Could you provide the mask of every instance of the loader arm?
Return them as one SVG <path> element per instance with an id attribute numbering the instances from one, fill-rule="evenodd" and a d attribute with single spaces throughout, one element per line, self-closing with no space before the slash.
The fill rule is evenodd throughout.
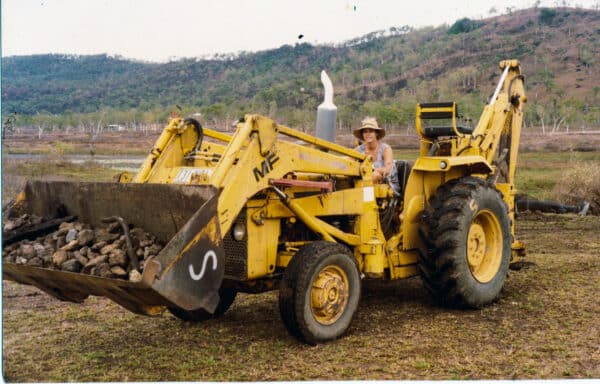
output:
<path id="1" fill-rule="evenodd" d="M 228 231 L 237 216 L 248 200 L 259 192 L 273 187 L 270 181 L 283 178 L 294 173 L 303 173 L 325 175 L 325 177 L 342 176 L 351 176 L 360 178 L 370 168 L 362 163 L 367 157 L 355 151 L 308 135 L 303 135 L 296 131 L 284 126 L 278 125 L 270 119 L 257 115 L 248 115 L 239 123 L 234 137 L 216 167 L 209 182 L 220 191 L 218 216 L 222 232 Z M 292 138 L 300 139 L 309 144 L 313 144 L 316 148 L 278 139 L 279 134 Z M 325 152 L 321 149 L 326 149 L 331 152 Z"/>
<path id="2" fill-rule="evenodd" d="M 121 177 L 120 182 L 147 183 L 170 183 L 189 184 L 192 178 L 209 175 L 219 160 L 227 145 L 233 139 L 229 135 L 206 128 L 199 127 L 199 123 L 193 119 L 183 119 L 178 117 L 170 120 L 153 146 L 137 173 L 132 177 Z M 205 140 L 207 137 L 213 139 L 211 143 Z"/>
<path id="3" fill-rule="evenodd" d="M 211 308 L 215 302 L 214 289 L 223 277 L 223 269 L 227 259 L 224 247 L 224 239 L 250 200 L 258 196 L 270 207 L 280 204 L 284 216 L 297 218 L 324 240 L 332 242 L 341 241 L 349 245 L 372 244 L 359 247 L 361 254 L 382 256 L 384 239 L 379 223 L 375 191 L 371 181 L 372 164 L 370 159 L 358 152 L 277 124 L 271 119 L 257 115 L 247 115 L 238 123 L 232 136 L 220 136 L 207 129 L 204 133 L 226 144 L 198 143 L 198 136 L 185 120 L 171 121 L 149 155 L 146 164 L 134 179 L 148 182 L 185 183 L 190 187 L 208 191 L 204 202 L 170 241 L 154 261 L 157 272 L 153 287 L 172 302 L 186 310 L 193 310 L 199 307 Z M 341 230 L 319 218 L 317 214 L 328 216 L 337 214 L 359 216 L 359 234 Z M 215 162 L 191 159 L 188 153 L 200 145 L 199 157 L 203 159 L 219 159 Z M 325 195 L 313 186 L 324 182 L 332 187 Z M 338 178 L 345 179 L 345 190 L 334 190 L 334 183 Z M 256 269 L 244 278 L 264 277 L 265 270 Z M 300 195 L 317 194 L 314 198 L 300 198 L 293 194 L 301 190 Z M 323 206 L 325 200 L 330 201 L 322 211 L 314 208 L 319 205 Z M 180 177 L 195 171 L 198 177 Z M 204 275 L 211 267 L 215 273 Z M 198 289 L 199 285 L 213 288 Z M 266 208 L 261 214 L 268 216 Z M 380 261 L 377 269 L 383 269 Z M 357 215 L 357 201 L 360 208 Z M 268 225 L 275 225 L 273 220 Z"/>

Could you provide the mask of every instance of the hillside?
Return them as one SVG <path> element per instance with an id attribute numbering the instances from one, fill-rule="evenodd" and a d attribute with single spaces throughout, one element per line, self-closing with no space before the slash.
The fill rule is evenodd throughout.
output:
<path id="1" fill-rule="evenodd" d="M 571 8 L 532 8 L 481 20 L 460 19 L 454 25 L 416 30 L 406 27 L 377 32 L 334 46 L 288 45 L 268 51 L 222 56 L 211 60 L 185 59 L 162 64 L 131 61 L 119 57 L 97 56 L 49 55 L 2 58 L 2 110 L 4 115 L 17 113 L 17 124 L 33 124 L 59 128 L 102 119 L 106 123 L 152 123 L 163 119 L 178 105 L 187 113 L 201 111 L 208 123 L 217 124 L 232 120 L 245 112 L 255 112 L 267 114 L 291 126 L 307 128 L 314 124 L 314 111 L 323 98 L 319 75 L 322 69 L 327 70 L 334 84 L 340 127 L 349 127 L 366 114 L 376 115 L 384 126 L 394 128 L 413 124 L 415 102 L 448 99 L 458 100 L 463 114 L 477 118 L 498 77 L 497 62 L 505 58 L 520 59 L 526 76 L 529 102 L 525 121 L 527 125 L 587 127 L 600 125 L 600 68 L 600 11 Z"/>

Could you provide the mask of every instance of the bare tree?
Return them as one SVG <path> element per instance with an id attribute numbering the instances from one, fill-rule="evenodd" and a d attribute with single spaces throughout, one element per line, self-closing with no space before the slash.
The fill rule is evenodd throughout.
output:
<path id="1" fill-rule="evenodd" d="M 565 121 L 568 116 L 566 115 L 557 115 L 553 117 L 553 124 L 552 133 L 561 131 L 560 130 L 560 127 Z"/>
<path id="2" fill-rule="evenodd" d="M 542 133 L 545 134 L 545 111 L 543 106 L 539 105 L 537 105 L 535 111 L 536 109 L 536 114 L 538 117 L 542 126 Z"/>
<path id="3" fill-rule="evenodd" d="M 8 116 L 4 122 L 2 128 L 2 139 L 4 140 L 7 133 L 12 134 L 14 130 L 14 125 L 16 118 L 16 113 L 12 113 L 14 114 Z"/>
<path id="4" fill-rule="evenodd" d="M 44 129 L 45 131 L 46 126 L 46 122 L 44 122 L 40 125 L 38 125 L 38 139 L 39 141 L 42 137 Z"/>

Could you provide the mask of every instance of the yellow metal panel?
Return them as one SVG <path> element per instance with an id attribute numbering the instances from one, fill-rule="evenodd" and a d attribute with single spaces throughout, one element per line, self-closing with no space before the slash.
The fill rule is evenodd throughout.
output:
<path id="1" fill-rule="evenodd" d="M 259 118 L 254 120 L 254 129 L 258 131 L 258 135 L 260 146 L 260 155 L 265 156 L 272 151 L 274 146 L 276 142 L 278 130 L 278 125 L 273 121 L 269 119 Z"/>
<path id="2" fill-rule="evenodd" d="M 171 183 L 177 173 L 173 168 L 184 166 L 186 162 L 184 155 L 190 152 L 195 146 L 198 140 L 198 136 L 194 129 L 188 129 L 192 125 L 183 126 L 181 119 L 177 118 L 172 120 L 169 124 L 163 131 L 150 154 L 133 180 L 135 182 Z"/>
<path id="3" fill-rule="evenodd" d="M 417 265 L 409 265 L 407 266 L 393 267 L 393 275 L 394 275 L 396 279 L 401 279 L 410 277 L 415 276 L 419 274 L 419 270 Z"/>
<path id="4" fill-rule="evenodd" d="M 286 203 L 289 209 L 310 229 L 314 232 L 320 234 L 324 241 L 336 242 L 331 235 L 326 229 L 322 222 L 310 213 L 305 210 L 298 205 L 293 199 L 288 199 Z"/>
<path id="5" fill-rule="evenodd" d="M 324 152 L 317 149 L 279 140 L 265 156 L 261 155 L 261 150 L 259 142 L 254 135 L 256 134 L 255 125 L 259 124 L 265 130 L 270 127 L 276 129 L 271 120 L 257 115 L 247 115 L 244 123 L 238 124 L 238 129 L 233 139 L 225 151 L 211 177 L 210 183 L 223 189 L 219 203 L 220 223 L 223 231 L 228 230 L 233 221 L 247 200 L 260 191 L 270 188 L 269 179 L 281 179 L 290 172 L 303 172 L 335 175 L 358 176 L 360 172 L 360 163 L 347 157 Z M 252 133 L 252 138 L 244 147 L 244 135 L 249 136 Z M 233 188 L 224 187 L 229 185 L 237 187 Z"/>
<path id="6" fill-rule="evenodd" d="M 364 255 L 364 267 L 363 271 L 368 277 L 375 278 L 379 278 L 384 276 L 384 271 L 388 264 L 387 257 L 385 251 L 385 239 L 380 226 L 378 208 L 375 201 L 373 187 L 367 186 L 363 188 L 364 196 L 363 213 L 357 221 L 358 232 L 360 236 L 360 244 L 357 250 Z"/>
<path id="7" fill-rule="evenodd" d="M 438 187 L 444 182 L 444 173 L 440 172 L 430 172 L 418 171 L 413 168 L 411 175 L 407 184 L 404 200 L 404 210 L 402 214 L 403 218 L 401 228 L 404 246 L 403 249 L 408 250 L 418 248 L 425 249 L 419 234 L 419 227 L 421 223 L 420 216 L 429 200 Z"/>
<path id="8" fill-rule="evenodd" d="M 281 151 L 286 154 L 285 156 L 293 165 L 293 169 L 304 172 L 318 173 L 328 175 L 341 175 L 356 176 L 360 175 L 360 163 L 350 158 L 325 152 L 321 150 L 288 142 L 279 142 L 278 145 Z"/>
<path id="9" fill-rule="evenodd" d="M 421 107 L 419 103 L 417 103 L 416 107 L 416 111 L 415 115 L 416 117 L 415 121 L 416 123 L 415 127 L 418 134 L 422 139 L 424 136 L 421 121 L 420 117 L 421 115 Z"/>
<path id="10" fill-rule="evenodd" d="M 293 129 L 283 126 L 279 126 L 279 132 L 298 139 L 305 141 L 305 142 L 317 145 L 321 148 L 331 150 L 350 157 L 359 160 L 364 160 L 367 155 L 359 152 L 355 150 L 344 147 L 326 140 L 320 139 L 315 137 Z"/>
<path id="11" fill-rule="evenodd" d="M 361 253 L 365 254 L 364 261 L 365 259 L 364 271 L 365 275 L 370 278 L 382 278 L 384 275 L 384 271 L 387 266 L 387 259 L 385 256 L 383 249 L 384 243 L 375 239 L 369 244 L 361 244 L 360 249 Z"/>
<path id="12" fill-rule="evenodd" d="M 223 170 L 221 162 L 217 166 L 210 179 L 211 183 L 218 181 L 220 186 L 232 186 L 223 189 L 219 199 L 219 219 L 221 227 L 224 232 L 228 230 L 247 201 L 259 191 L 268 187 L 268 180 L 265 176 L 257 181 L 254 176 L 253 169 L 255 165 L 269 160 L 262 157 L 259 152 L 259 144 L 257 140 L 252 140 L 246 149 L 231 156 L 231 162 L 237 159 L 237 164 L 234 168 L 230 166 L 222 175 L 223 179 L 221 180 L 221 176 L 217 176 L 216 172 Z M 277 177 L 281 177 L 289 169 L 278 167 L 267 169 Z M 275 153 L 273 159 L 279 160 L 279 156 Z M 224 162 L 225 154 L 221 160 Z"/>
<path id="13" fill-rule="evenodd" d="M 156 161 L 161 155 L 174 134 L 181 119 L 171 119 L 166 127 L 164 128 L 156 142 L 137 173 L 133 178 L 133 182 L 145 182 Z"/>
<path id="14" fill-rule="evenodd" d="M 205 128 L 203 128 L 203 133 L 205 136 L 213 138 L 222 141 L 226 142 L 230 142 L 231 140 L 231 136 L 227 134 L 209 129 Z"/>
<path id="15" fill-rule="evenodd" d="M 225 150 L 217 166 L 215 171 L 211 177 L 210 183 L 218 187 L 222 187 L 225 178 L 239 155 L 239 153 L 246 140 L 254 128 L 254 117 L 250 115 L 246 115 L 244 122 L 238 124 L 237 128 L 232 140 Z"/>
<path id="16" fill-rule="evenodd" d="M 265 220 L 263 225 L 258 225 L 250 219 L 252 211 L 248 210 L 247 230 L 248 236 L 248 259 L 247 263 L 248 271 L 248 279 L 252 279 L 259 278 L 274 272 L 277 260 L 277 247 L 280 231 L 280 220 Z"/>
<path id="17" fill-rule="evenodd" d="M 213 168 L 209 167 L 173 167 L 171 168 L 167 168 L 163 171 L 166 172 L 166 178 L 167 182 L 171 183 L 186 184 L 197 184 L 200 182 L 207 183 L 210 176 L 212 174 Z"/>
<path id="18" fill-rule="evenodd" d="M 523 113 L 522 109 L 516 109 L 513 114 L 512 125 L 511 146 L 510 150 L 509 167 L 509 179 L 513 185 L 515 175 L 519 149 L 520 137 L 522 127 Z M 521 94 L 523 101 L 522 99 L 522 103 L 524 103 L 526 99 L 524 95 L 524 90 Z M 519 84 L 521 89 L 524 87 L 521 81 Z"/>
<path id="19" fill-rule="evenodd" d="M 503 194 L 503 199 L 507 205 L 508 209 L 508 212 L 511 224 L 511 234 L 513 239 L 515 239 L 515 212 L 514 197 L 517 193 L 516 189 L 509 183 L 496 183 L 496 188 Z M 524 246 L 521 247 L 524 249 Z"/>
<path id="20" fill-rule="evenodd" d="M 334 192 L 327 194 L 323 194 L 293 199 L 297 204 L 305 210 L 309 211 L 312 215 L 317 216 L 342 215 L 360 215 L 363 211 L 363 199 L 364 195 L 363 188 L 354 188 Z M 290 217 L 292 214 L 286 206 L 278 199 L 270 199 L 265 209 L 265 214 L 267 218 L 275 218 Z"/>
<path id="21" fill-rule="evenodd" d="M 413 169 L 415 170 L 426 171 L 447 172 L 455 167 L 463 166 L 476 167 L 472 170 L 478 173 L 492 173 L 492 168 L 486 159 L 481 156 L 452 156 L 448 157 L 436 156 L 430 157 L 421 157 L 416 160 Z"/>
<path id="22" fill-rule="evenodd" d="M 293 254 L 289 252 L 283 251 L 284 252 L 280 252 L 277 256 L 277 267 L 282 268 L 283 268 L 287 267 L 293 256 Z"/>

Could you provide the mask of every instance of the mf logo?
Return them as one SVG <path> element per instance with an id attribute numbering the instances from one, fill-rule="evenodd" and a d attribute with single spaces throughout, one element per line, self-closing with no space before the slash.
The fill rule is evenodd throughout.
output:
<path id="1" fill-rule="evenodd" d="M 275 153 L 269 152 L 261 163 L 260 168 L 256 167 L 253 170 L 253 174 L 257 182 L 266 176 L 269 172 L 273 170 L 274 165 L 279 159 Z"/>

